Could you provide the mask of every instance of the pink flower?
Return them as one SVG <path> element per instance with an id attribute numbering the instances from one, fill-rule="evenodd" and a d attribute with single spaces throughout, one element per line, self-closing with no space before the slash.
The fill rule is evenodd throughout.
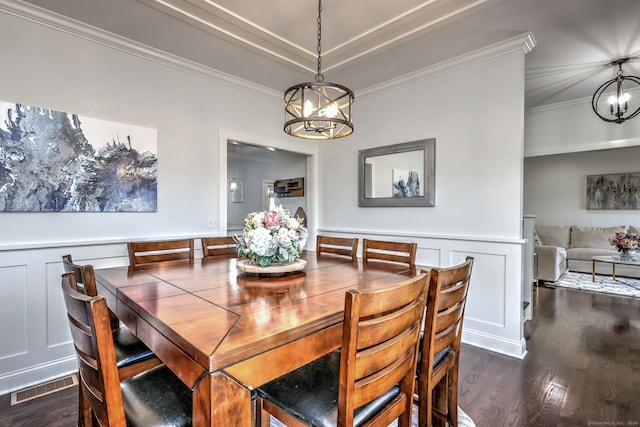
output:
<path id="1" fill-rule="evenodd" d="M 265 213 L 264 219 L 264 223 L 265 227 L 270 228 L 274 227 L 279 225 L 279 216 L 277 212 L 275 211 L 269 211 Z"/>

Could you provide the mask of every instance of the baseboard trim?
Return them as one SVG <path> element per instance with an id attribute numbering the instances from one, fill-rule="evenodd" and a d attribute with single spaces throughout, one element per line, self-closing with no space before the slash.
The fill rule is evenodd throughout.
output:
<path id="1" fill-rule="evenodd" d="M 25 369 L 7 373 L 0 376 L 0 395 L 4 395 L 30 386 L 35 385 L 67 375 L 78 371 L 77 359 L 75 355 L 42 364 L 29 367 Z"/>
<path id="2" fill-rule="evenodd" d="M 526 346 L 526 341 L 523 337 L 520 341 L 514 341 L 506 340 L 503 338 L 471 330 L 463 329 L 462 343 L 471 345 L 494 352 L 495 352 L 519 359 L 524 359 L 527 353 Z"/>

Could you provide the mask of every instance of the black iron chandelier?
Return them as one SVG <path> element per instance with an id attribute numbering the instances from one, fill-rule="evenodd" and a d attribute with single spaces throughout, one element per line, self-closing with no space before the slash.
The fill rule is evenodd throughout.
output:
<path id="1" fill-rule="evenodd" d="M 319 0 L 317 22 L 318 26 L 317 37 L 317 71 L 314 82 L 303 83 L 295 85 L 286 90 L 284 95 L 285 107 L 285 116 L 284 131 L 289 134 L 300 138 L 324 140 L 344 137 L 350 135 L 354 129 L 352 121 L 352 106 L 354 99 L 354 93 L 346 87 L 338 84 L 324 82 L 324 77 L 321 71 L 321 17 L 322 7 L 321 0 Z"/>
<path id="2" fill-rule="evenodd" d="M 626 57 L 612 61 L 610 65 L 619 67 L 616 77 L 604 83 L 597 89 L 592 98 L 592 107 L 597 116 L 604 121 L 619 124 L 640 114 L 640 102 L 637 98 L 632 101 L 630 90 L 637 91 L 640 87 L 640 77 L 632 76 L 624 76 L 622 69 L 622 64 L 628 62 L 630 58 Z"/>

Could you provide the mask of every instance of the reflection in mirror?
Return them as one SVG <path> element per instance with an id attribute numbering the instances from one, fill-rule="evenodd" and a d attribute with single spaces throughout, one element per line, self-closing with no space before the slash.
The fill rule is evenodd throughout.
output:
<path id="1" fill-rule="evenodd" d="M 364 150 L 359 151 L 359 206 L 435 206 L 435 139 L 430 139 Z"/>
<path id="2" fill-rule="evenodd" d="M 424 176 L 424 167 L 423 163 L 424 155 L 424 150 L 416 150 L 407 152 L 377 156 L 365 157 L 365 197 L 370 198 L 403 197 L 417 197 L 424 196 L 424 189 L 421 184 L 421 180 Z"/>

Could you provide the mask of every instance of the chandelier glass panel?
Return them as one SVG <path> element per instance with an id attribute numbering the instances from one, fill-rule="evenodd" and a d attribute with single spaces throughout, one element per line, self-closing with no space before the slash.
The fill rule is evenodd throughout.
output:
<path id="1" fill-rule="evenodd" d="M 322 7 L 321 0 L 319 0 L 318 6 L 317 71 L 314 82 L 303 83 L 295 85 L 286 90 L 284 95 L 285 107 L 285 115 L 284 132 L 294 136 L 309 139 L 331 139 L 343 137 L 349 135 L 353 132 L 352 113 L 352 107 L 354 99 L 354 93 L 345 86 L 333 83 L 326 83 L 321 72 L 321 17 Z"/>
<path id="2" fill-rule="evenodd" d="M 597 116 L 604 121 L 619 124 L 640 114 L 640 78 L 635 76 L 624 76 L 622 69 L 622 64 L 628 62 L 630 58 L 622 58 L 611 62 L 610 65 L 618 67 L 616 77 L 604 83 L 597 89 L 592 98 L 592 107 Z"/>

